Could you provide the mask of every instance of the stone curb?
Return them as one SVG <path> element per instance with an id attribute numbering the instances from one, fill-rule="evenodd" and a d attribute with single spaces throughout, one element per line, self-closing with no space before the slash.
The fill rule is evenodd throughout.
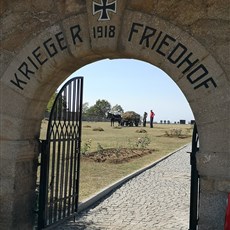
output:
<path id="1" fill-rule="evenodd" d="M 77 214 L 87 209 L 93 205 L 98 201 L 107 195 L 113 190 L 114 190 L 120 186 L 125 183 L 129 180 L 137 176 L 147 170 L 151 168 L 169 157 L 173 154 L 179 151 L 187 146 L 188 144 L 170 153 L 156 161 L 134 172 L 119 180 L 114 183 L 103 189 L 99 192 L 93 195 L 89 198 L 80 203 L 78 207 L 78 212 L 75 214 Z"/>

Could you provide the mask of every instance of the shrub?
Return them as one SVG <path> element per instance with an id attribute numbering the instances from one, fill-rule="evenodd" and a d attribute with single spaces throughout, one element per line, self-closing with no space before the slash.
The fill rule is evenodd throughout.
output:
<path id="1" fill-rule="evenodd" d="M 90 151 L 91 145 L 92 140 L 90 139 L 86 141 L 81 148 L 81 152 L 84 156 L 88 151 L 89 149 Z"/>
<path id="2" fill-rule="evenodd" d="M 168 131 L 165 131 L 166 136 L 173 137 L 180 137 L 182 133 L 182 130 L 180 129 L 172 129 Z"/>
<path id="3" fill-rule="evenodd" d="M 103 152 L 104 149 L 100 143 L 97 143 L 97 151 L 99 152 Z"/>
<path id="4" fill-rule="evenodd" d="M 93 131 L 104 131 L 104 129 L 100 127 L 96 127 L 98 128 L 93 128 Z"/>
<path id="5" fill-rule="evenodd" d="M 120 126 L 115 126 L 112 128 L 117 129 L 122 129 L 122 127 Z"/>
<path id="6" fill-rule="evenodd" d="M 150 139 L 147 135 L 143 137 L 139 137 L 136 143 L 136 147 L 142 148 L 146 148 L 150 143 Z"/>
<path id="7" fill-rule="evenodd" d="M 146 130 L 141 128 L 141 129 L 136 130 L 137 133 L 147 133 L 147 131 Z"/>

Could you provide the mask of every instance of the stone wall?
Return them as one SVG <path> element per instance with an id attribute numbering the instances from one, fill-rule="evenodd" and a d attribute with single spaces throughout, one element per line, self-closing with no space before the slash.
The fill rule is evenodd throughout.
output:
<path id="1" fill-rule="evenodd" d="M 1 155 L 1 187 L 0 198 L 1 206 L 0 221 L 2 229 L 32 229 L 35 194 L 34 194 L 36 174 L 37 144 L 41 123 L 47 102 L 55 90 L 72 72 L 85 65 L 104 58 L 136 58 L 151 63 L 168 73 L 184 93 L 194 113 L 198 127 L 200 138 L 200 151 L 198 155 L 198 167 L 201 178 L 201 190 L 200 229 L 223 229 L 225 204 L 230 182 L 230 110 L 229 19 L 229 4 L 227 0 L 185 1 L 174 0 L 168 1 L 146 0 L 117 0 L 117 6 L 116 13 L 110 13 L 110 20 L 104 21 L 98 21 L 99 14 L 92 14 L 92 0 L 32 1 L 25 0 L 17 1 L 1 1 L 1 57 L 0 80 L 0 109 L 1 133 L 0 137 Z M 178 53 L 183 51 L 187 51 L 183 55 L 188 55 L 190 63 L 199 60 L 187 71 L 188 60 L 184 63 Z M 103 36 L 99 33 L 98 29 L 108 28 L 112 34 Z"/>

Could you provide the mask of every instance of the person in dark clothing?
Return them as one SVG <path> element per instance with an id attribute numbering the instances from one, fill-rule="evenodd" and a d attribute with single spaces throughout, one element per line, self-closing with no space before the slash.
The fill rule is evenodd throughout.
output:
<path id="1" fill-rule="evenodd" d="M 147 116 L 147 112 L 144 112 L 143 119 L 143 127 L 146 127 L 146 122 Z"/>

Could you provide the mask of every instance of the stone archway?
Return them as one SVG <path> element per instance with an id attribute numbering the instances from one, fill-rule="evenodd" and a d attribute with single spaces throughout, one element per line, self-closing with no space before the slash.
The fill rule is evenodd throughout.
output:
<path id="1" fill-rule="evenodd" d="M 230 115 L 230 101 L 229 68 L 225 59 L 228 55 L 228 49 L 227 39 L 218 40 L 218 33 L 225 34 L 227 27 L 226 22 L 229 18 L 228 13 L 224 10 L 227 5 L 227 1 L 204 5 L 198 3 L 193 5 L 187 1 L 187 6 L 175 2 L 169 7 L 175 7 L 171 11 L 167 10 L 167 3 L 163 4 L 154 1 L 146 0 L 144 5 L 135 0 L 129 1 L 114 0 L 108 1 L 95 0 L 75 1 L 68 0 L 61 2 L 52 1 L 26 4 L 23 0 L 19 3 L 3 3 L 2 19 L 5 24 L 3 28 L 1 77 L 0 81 L 1 93 L 1 219 L 1 225 L 6 229 L 32 229 L 32 223 L 37 152 L 37 139 L 39 132 L 40 124 L 45 107 L 51 95 L 60 83 L 75 70 L 91 62 L 106 58 L 134 58 L 148 62 L 164 70 L 177 84 L 185 95 L 193 111 L 198 127 L 200 138 L 200 151 L 198 155 L 198 167 L 201 178 L 201 200 L 199 229 L 223 229 L 224 216 L 227 194 L 230 190 Z M 210 28 L 209 23 L 201 25 L 197 22 L 206 17 L 210 18 L 220 25 L 220 29 Z M 203 31 L 212 31 L 213 44 L 208 40 L 210 36 L 198 32 Z M 197 12 L 189 12 L 195 7 Z"/>

